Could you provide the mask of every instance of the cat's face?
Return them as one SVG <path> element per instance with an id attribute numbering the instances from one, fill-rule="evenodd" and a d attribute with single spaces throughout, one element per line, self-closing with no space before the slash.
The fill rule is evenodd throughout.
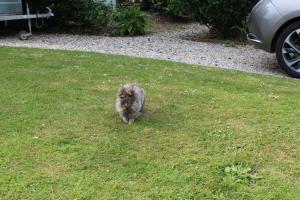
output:
<path id="1" fill-rule="evenodd" d="M 123 89 L 120 92 L 119 97 L 121 101 L 121 104 L 126 107 L 130 106 L 133 103 L 134 99 L 134 91 L 130 89 L 129 90 Z"/>

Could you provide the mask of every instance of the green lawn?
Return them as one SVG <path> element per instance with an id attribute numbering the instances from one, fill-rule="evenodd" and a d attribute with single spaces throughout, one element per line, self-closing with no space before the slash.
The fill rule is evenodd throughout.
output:
<path id="1" fill-rule="evenodd" d="M 0 199 L 145 199 L 299 199 L 300 193 L 300 81 L 291 79 L 249 74 L 233 71 L 199 67 L 172 62 L 88 53 L 0 47 Z M 121 83 L 137 82 L 144 87 L 147 93 L 146 111 L 144 117 L 131 126 L 124 125 L 115 112 L 114 105 L 116 93 Z"/>

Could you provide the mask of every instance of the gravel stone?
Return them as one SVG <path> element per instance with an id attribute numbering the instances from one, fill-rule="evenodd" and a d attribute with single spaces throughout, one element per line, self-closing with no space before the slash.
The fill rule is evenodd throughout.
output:
<path id="1" fill-rule="evenodd" d="M 14 36 L 0 37 L 0 46 L 24 47 L 52 49 L 73 50 L 123 55 L 151 58 L 165 60 L 169 60 L 191 64 L 230 69 L 262 74 L 281 76 L 287 75 L 279 68 L 274 54 L 255 49 L 250 45 L 231 47 L 224 47 L 224 44 L 193 41 L 184 39 L 188 37 L 192 37 L 202 32 L 207 31 L 207 28 L 196 23 L 191 23 L 178 30 L 173 30 L 163 31 L 144 36 L 134 37 L 118 37 L 96 36 L 78 35 L 56 34 L 36 34 L 27 41 L 21 41 Z"/>

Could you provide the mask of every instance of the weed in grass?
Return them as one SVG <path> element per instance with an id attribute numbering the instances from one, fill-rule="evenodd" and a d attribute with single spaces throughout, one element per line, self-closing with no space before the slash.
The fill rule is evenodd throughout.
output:
<path id="1" fill-rule="evenodd" d="M 233 165 L 229 165 L 224 168 L 224 176 L 223 180 L 228 179 L 234 180 L 235 182 L 243 184 L 250 184 L 254 183 L 258 180 L 262 178 L 262 177 L 258 175 L 254 168 L 249 166 L 245 164 L 237 164 Z"/>

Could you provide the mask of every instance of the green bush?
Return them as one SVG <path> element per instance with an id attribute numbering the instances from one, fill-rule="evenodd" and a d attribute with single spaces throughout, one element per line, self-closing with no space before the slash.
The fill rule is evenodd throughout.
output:
<path id="1" fill-rule="evenodd" d="M 169 15 L 175 18 L 190 18 L 191 16 L 189 11 L 191 6 L 190 1 L 182 0 L 117 0 L 120 5 L 140 4 L 141 6 L 142 7 L 155 8 L 155 10 L 163 14 Z"/>
<path id="2" fill-rule="evenodd" d="M 91 25 L 97 28 L 103 28 L 107 27 L 107 26 L 110 22 L 113 10 L 112 7 L 109 6 L 103 3 L 97 3 L 95 7 L 93 8 L 88 17 L 88 21 L 90 24 Z"/>
<path id="3" fill-rule="evenodd" d="M 191 18 L 217 30 L 223 37 L 229 37 L 238 32 L 244 32 L 244 26 L 246 18 L 250 11 L 252 7 L 256 4 L 258 0 L 188 0 L 153 0 L 154 5 L 158 11 L 169 15 L 174 17 L 178 17 Z"/>
<path id="4" fill-rule="evenodd" d="M 112 35 L 117 36 L 124 36 L 128 35 L 130 36 L 141 35 L 145 34 L 145 30 L 148 23 L 148 21 L 146 13 L 142 11 L 138 8 L 133 6 L 129 7 L 122 7 L 116 10 L 113 14 L 113 20 L 115 24 L 112 31 Z"/>
<path id="5" fill-rule="evenodd" d="M 258 0 L 200 0 L 191 0 L 193 4 L 194 11 L 193 9 L 193 15 L 195 19 L 211 27 L 216 29 L 221 35 L 225 37 L 230 37 L 237 32 L 233 30 L 241 30 L 244 26 L 247 16 L 251 10 L 252 7 L 256 4 Z"/>
<path id="6" fill-rule="evenodd" d="M 51 26 L 59 27 L 61 29 L 67 29 L 76 27 L 81 30 L 85 30 L 92 27 L 98 29 L 105 28 L 109 22 L 112 12 L 112 8 L 103 1 L 98 1 L 96 2 L 92 0 L 40 0 L 42 1 L 29 0 L 28 2 L 33 9 L 34 10 L 38 10 L 44 8 L 48 5 L 52 5 L 51 7 L 54 13 L 55 13 L 55 17 L 51 18 L 49 22 Z"/>
<path id="7" fill-rule="evenodd" d="M 152 0 L 153 3 L 156 10 L 164 14 L 170 15 L 171 17 L 178 18 L 182 18 L 187 19 L 191 18 L 191 10 L 193 5 L 190 1 L 182 0 Z"/>

